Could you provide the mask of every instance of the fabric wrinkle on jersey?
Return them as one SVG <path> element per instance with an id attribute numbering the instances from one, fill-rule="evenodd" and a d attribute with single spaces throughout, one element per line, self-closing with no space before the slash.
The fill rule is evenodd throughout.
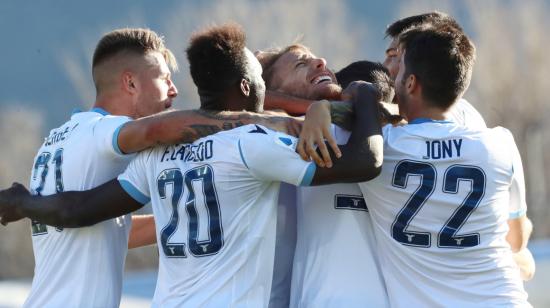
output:
<path id="1" fill-rule="evenodd" d="M 152 307 L 226 307 L 267 307 L 270 295 L 275 248 L 276 206 L 280 180 L 294 185 L 309 184 L 316 166 L 312 163 L 303 161 L 295 151 L 296 138 L 270 130 L 260 125 L 247 125 L 231 130 L 218 133 L 198 140 L 191 144 L 155 148 L 139 155 L 118 178 L 124 189 L 138 201 L 146 202 L 150 197 L 155 217 L 160 260 L 158 280 Z M 213 245 L 216 241 L 220 244 L 207 255 L 201 255 L 201 249 L 209 249 L 214 246 L 197 247 L 197 243 L 201 245 Z M 178 221 L 174 222 L 174 207 L 178 212 Z M 172 197 L 176 191 L 178 202 L 172 203 Z"/>
<path id="2" fill-rule="evenodd" d="M 461 98 L 449 111 L 448 118 L 461 125 L 467 127 L 471 129 L 481 129 L 488 128 L 483 118 L 479 112 L 465 99 Z"/>
<path id="3" fill-rule="evenodd" d="M 33 223 L 32 232 L 33 247 L 36 265 L 31 290 L 23 307 L 118 307 L 120 302 L 124 262 L 127 251 L 129 229 L 131 225 L 130 215 L 105 221 L 89 227 L 64 229 Z M 124 116 L 112 116 L 102 109 L 96 108 L 88 112 L 79 112 L 72 115 L 70 120 L 58 128 L 51 130 L 37 154 L 31 176 L 30 189 L 33 194 L 49 195 L 61 191 L 80 191 L 94 188 L 114 178 L 123 171 L 133 155 L 122 155 L 118 147 L 117 136 L 120 127 L 131 119 Z"/>
<path id="4" fill-rule="evenodd" d="M 296 221 L 297 217 L 297 187 L 286 183 L 281 183 L 278 200 L 277 213 L 276 244 L 274 260 L 272 285 L 269 306 L 270 308 L 289 307 L 290 303 L 290 299 L 292 275 L 292 265 L 295 251 L 297 234 L 296 229 L 297 225 Z"/>
<path id="5" fill-rule="evenodd" d="M 511 217 L 518 217 L 525 214 L 526 206 L 524 198 L 513 196 L 518 177 L 523 177 L 516 146 L 509 131 L 502 128 L 471 129 L 448 121 L 436 121 L 425 119 L 420 119 L 401 127 L 385 126 L 383 130 L 384 138 L 384 161 L 381 174 L 374 180 L 359 184 L 367 200 L 372 217 L 382 269 L 392 307 L 472 307 L 503 306 L 528 307 L 527 297 L 506 236 L 508 229 L 507 220 Z"/>

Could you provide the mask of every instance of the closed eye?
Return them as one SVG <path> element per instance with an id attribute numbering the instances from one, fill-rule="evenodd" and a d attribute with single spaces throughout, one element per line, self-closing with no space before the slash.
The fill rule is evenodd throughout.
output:
<path id="1" fill-rule="evenodd" d="M 304 61 L 300 61 L 295 64 L 295 68 L 298 68 L 306 64 L 305 63 Z"/>

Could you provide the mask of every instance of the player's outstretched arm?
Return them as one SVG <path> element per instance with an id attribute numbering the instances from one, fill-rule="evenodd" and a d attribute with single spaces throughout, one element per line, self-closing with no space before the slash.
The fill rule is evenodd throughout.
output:
<path id="1" fill-rule="evenodd" d="M 310 105 L 316 101 L 296 97 L 276 91 L 266 90 L 265 98 L 264 103 L 264 108 L 267 110 L 281 109 L 292 115 L 304 115 L 307 111 Z"/>
<path id="2" fill-rule="evenodd" d="M 214 134 L 221 131 L 231 129 L 248 124 L 260 124 L 278 131 L 286 132 L 296 124 L 299 120 L 291 117 L 283 116 L 275 116 L 267 114 L 260 114 L 248 112 L 215 112 L 204 110 L 181 110 L 179 111 L 171 111 L 146 117 L 126 123 L 121 129 L 118 136 L 118 146 L 123 153 L 133 153 L 161 144 L 189 143 L 206 136 Z"/>
<path id="3" fill-rule="evenodd" d="M 371 180 L 380 174 L 383 158 L 383 140 L 381 130 L 381 124 L 379 114 L 379 92 L 373 85 L 365 82 L 357 82 L 349 89 L 354 104 L 355 112 L 355 118 L 351 135 L 347 144 L 341 147 L 342 158 L 337 159 L 335 153 L 329 150 L 327 146 L 323 143 L 319 143 L 319 150 L 331 156 L 334 163 L 332 168 L 317 168 L 312 180 L 312 185 L 322 185 L 337 182 L 359 182 Z M 330 109 L 325 103 L 321 108 Z"/>
<path id="4" fill-rule="evenodd" d="M 0 192 L 0 215 L 2 224 L 5 224 L 26 217 L 51 226 L 72 228 L 77 227 L 89 226 L 104 220 L 117 217 L 131 212 L 141 208 L 142 204 L 133 199 L 119 184 L 118 180 L 114 179 L 96 188 L 85 191 L 74 191 L 64 192 L 48 196 L 33 196 L 22 184 L 15 184 L 9 189 Z"/>

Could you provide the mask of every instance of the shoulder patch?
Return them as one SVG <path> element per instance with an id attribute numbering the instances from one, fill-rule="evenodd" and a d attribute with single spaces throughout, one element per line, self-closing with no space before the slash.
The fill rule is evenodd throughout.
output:
<path id="1" fill-rule="evenodd" d="M 277 145 L 287 148 L 290 148 L 295 149 L 297 145 L 298 141 L 298 139 L 280 132 L 276 132 L 273 140 L 274 140 Z"/>
<path id="2" fill-rule="evenodd" d="M 292 145 L 293 141 L 290 138 L 286 137 L 279 137 L 279 140 L 284 143 L 284 144 L 288 146 Z"/>

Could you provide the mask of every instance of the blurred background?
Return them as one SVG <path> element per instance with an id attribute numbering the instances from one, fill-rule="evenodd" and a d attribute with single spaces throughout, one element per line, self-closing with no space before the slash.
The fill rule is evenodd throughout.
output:
<path id="1" fill-rule="evenodd" d="M 382 61 L 388 40 L 383 37 L 386 26 L 398 18 L 435 10 L 447 12 L 456 18 L 477 46 L 477 60 L 471 85 L 465 96 L 483 115 L 489 126 L 503 126 L 512 130 L 523 159 L 527 188 L 528 214 L 534 224 L 534 232 L 530 246 L 537 261 L 537 273 L 534 279 L 526 284 L 534 307 L 550 307 L 550 207 L 546 205 L 550 197 L 550 164 L 550 139 L 544 136 L 550 129 L 550 107 L 547 96 L 550 85 L 550 61 L 547 54 L 550 47 L 549 1 L 537 0 L 509 1 L 414 1 L 398 0 L 372 1 L 355 0 L 341 1 L 274 1 L 186 1 L 178 0 L 150 1 L 122 0 L 117 1 L 99 0 L 82 2 L 65 0 L 42 0 L 26 1 L 4 0 L 0 2 L 0 24 L 2 43 L 0 65 L 0 188 L 8 187 L 14 180 L 27 184 L 34 155 L 50 129 L 66 121 L 74 108 L 87 109 L 94 103 L 95 94 L 91 76 L 91 59 L 95 45 L 104 33 L 120 27 L 148 27 L 165 36 L 167 45 L 177 56 L 181 70 L 172 77 L 179 90 L 175 108 L 186 109 L 199 107 L 196 91 L 188 72 L 188 65 L 184 52 L 192 32 L 210 24 L 236 20 L 247 30 L 249 48 L 253 50 L 285 45 L 299 40 L 328 61 L 330 67 L 337 70 L 353 61 L 363 59 Z M 22 221 L 0 229 L 0 307 L 20 306 L 28 291 L 34 265 L 28 221 Z M 155 245 L 129 252 L 123 306 L 135 307 L 148 305 L 154 290 L 158 255 Z"/>

